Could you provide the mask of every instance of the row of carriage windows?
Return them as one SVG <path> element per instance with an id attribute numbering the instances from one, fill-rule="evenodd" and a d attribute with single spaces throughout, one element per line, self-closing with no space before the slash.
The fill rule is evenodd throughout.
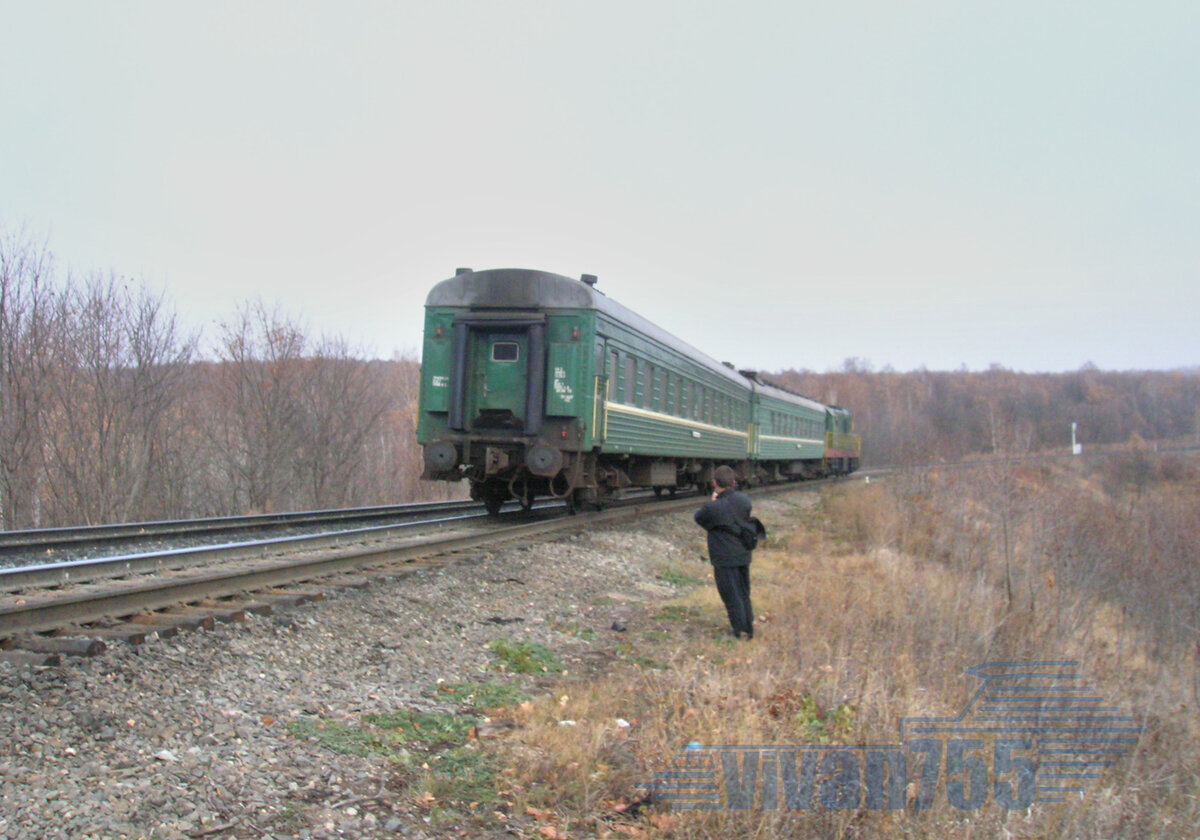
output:
<path id="1" fill-rule="evenodd" d="M 680 375 L 652 362 L 613 350 L 609 356 L 606 372 L 609 378 L 609 398 L 615 402 L 723 427 L 739 429 L 747 424 L 747 407 L 744 402 L 694 381 L 686 380 Z M 821 440 L 824 436 L 823 419 L 801 418 L 790 414 L 771 411 L 769 416 L 767 435 Z"/>
<path id="2" fill-rule="evenodd" d="M 770 434 L 779 436 L 812 439 L 823 439 L 824 431 L 822 421 L 806 418 L 801 418 L 791 415 L 772 411 L 769 418 L 770 428 Z"/>
<path id="3" fill-rule="evenodd" d="M 613 350 L 610 354 L 607 372 L 609 379 L 609 398 L 616 402 L 727 428 L 741 428 L 747 423 L 746 406 L 739 400 L 694 381 L 688 380 L 660 365 Z"/>

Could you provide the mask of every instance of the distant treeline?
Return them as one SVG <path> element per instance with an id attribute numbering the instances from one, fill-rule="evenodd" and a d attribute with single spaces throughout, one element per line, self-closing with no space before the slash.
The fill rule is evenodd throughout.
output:
<path id="1" fill-rule="evenodd" d="M 1057 448 L 1067 451 L 1071 443 L 1071 423 L 1077 423 L 1077 440 L 1084 445 L 1123 443 L 1135 439 L 1189 438 L 1200 444 L 1200 371 L 1140 372 L 1107 372 L 1090 367 L 1064 374 L 1020 373 L 994 366 L 985 372 L 874 371 L 851 359 L 840 372 L 819 373 L 791 370 L 767 376 L 773 381 L 824 402 L 845 406 L 854 412 L 856 429 L 864 438 L 864 462 L 875 464 L 914 464 L 940 457 L 956 458 L 971 453 L 1023 452 Z"/>

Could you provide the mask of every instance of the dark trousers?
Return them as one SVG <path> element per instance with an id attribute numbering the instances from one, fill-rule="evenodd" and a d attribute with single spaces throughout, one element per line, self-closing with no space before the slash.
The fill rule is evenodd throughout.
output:
<path id="1" fill-rule="evenodd" d="M 749 564 L 736 566 L 714 566 L 714 577 L 719 594 L 726 608 L 731 626 L 735 635 L 745 634 L 749 637 L 753 637 L 753 615 L 750 594 Z"/>

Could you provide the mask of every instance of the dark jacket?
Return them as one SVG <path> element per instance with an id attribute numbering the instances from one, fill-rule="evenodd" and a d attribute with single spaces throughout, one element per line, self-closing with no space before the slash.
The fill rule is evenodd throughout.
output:
<path id="1" fill-rule="evenodd" d="M 751 503 L 747 495 L 732 489 L 727 489 L 720 492 L 717 498 L 706 503 L 695 515 L 694 520 L 706 530 L 710 560 L 714 566 L 733 566 L 746 565 L 751 562 L 751 550 L 744 547 L 740 535 L 743 526 L 750 527 Z"/>

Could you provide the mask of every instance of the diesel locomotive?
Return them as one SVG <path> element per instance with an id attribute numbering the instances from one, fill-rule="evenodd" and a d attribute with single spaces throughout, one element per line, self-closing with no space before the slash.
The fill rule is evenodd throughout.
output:
<path id="1" fill-rule="evenodd" d="M 424 480 L 470 481 L 470 494 L 494 514 L 510 498 L 529 508 L 536 497 L 559 497 L 573 510 L 584 504 L 601 506 L 629 487 L 652 487 L 657 493 L 695 486 L 707 492 L 714 467 L 729 463 L 745 484 L 847 474 L 858 467 L 861 447 L 849 410 L 826 405 L 764 382 L 756 373 L 716 361 L 604 295 L 590 274 L 579 279 L 533 270 L 506 269 L 478 271 L 459 269 L 455 276 L 435 285 L 426 299 L 417 437 L 424 451 Z"/>

